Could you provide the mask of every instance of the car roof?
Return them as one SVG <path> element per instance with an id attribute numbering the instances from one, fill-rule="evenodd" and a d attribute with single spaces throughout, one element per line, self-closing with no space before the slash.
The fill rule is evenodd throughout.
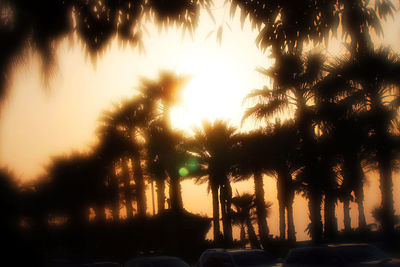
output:
<path id="1" fill-rule="evenodd" d="M 342 243 L 340 244 L 328 244 L 328 247 L 364 247 L 362 246 L 366 247 L 368 246 L 372 247 L 376 247 L 372 245 L 367 243 Z"/>
<path id="2" fill-rule="evenodd" d="M 327 246 L 309 246 L 305 247 L 300 247 L 290 249 L 293 251 L 300 251 L 315 250 L 329 249 L 329 247 Z"/>
<path id="3" fill-rule="evenodd" d="M 259 252 L 265 252 L 264 250 L 258 249 L 247 249 L 243 248 L 233 249 L 215 248 L 211 249 L 208 249 L 205 251 L 212 252 L 212 251 L 219 252 L 238 253 L 254 252 L 258 251 Z"/>
<path id="4" fill-rule="evenodd" d="M 154 260 L 155 262 L 155 260 L 172 259 L 179 259 L 180 261 L 180 258 L 172 256 L 138 256 L 140 257 L 135 257 L 130 259 L 129 261 L 137 261 L 135 260 L 139 261 L 146 260 L 144 261 L 150 260 L 150 261 Z"/>

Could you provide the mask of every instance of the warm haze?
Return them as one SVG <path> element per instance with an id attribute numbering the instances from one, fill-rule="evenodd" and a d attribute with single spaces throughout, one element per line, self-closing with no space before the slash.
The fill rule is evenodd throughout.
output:
<path id="1" fill-rule="evenodd" d="M 98 60 L 95 66 L 85 56 L 78 42 L 65 39 L 59 45 L 57 52 L 57 62 L 47 88 L 43 84 L 37 54 L 29 54 L 13 71 L 11 90 L 2 106 L 0 122 L 0 164 L 9 167 L 24 182 L 41 176 L 50 157 L 74 151 L 87 151 L 96 144 L 95 134 L 101 112 L 110 108 L 122 99 L 134 95 L 141 76 L 155 77 L 160 69 L 167 69 L 192 76 L 183 93 L 183 102 L 176 105 L 171 112 L 172 126 L 191 135 L 193 126 L 200 126 L 202 120 L 214 120 L 220 117 L 238 128 L 245 108 L 242 103 L 244 97 L 254 88 L 260 88 L 270 81 L 256 71 L 257 67 L 269 68 L 273 61 L 254 44 L 257 33 L 247 20 L 242 30 L 238 16 L 231 20 L 221 2 L 215 3 L 214 15 L 216 24 L 204 10 L 200 18 L 200 23 L 192 39 L 188 33 L 182 38 L 182 31 L 173 27 L 160 33 L 155 25 L 149 23 L 145 25 L 149 32 L 144 38 L 145 53 L 139 53 L 137 48 L 119 46 L 118 41 L 114 40 L 110 46 Z M 194 185 L 192 181 L 183 181 L 183 200 L 185 208 L 192 212 L 211 216 L 212 208 L 211 197 L 207 192 L 206 185 Z M 278 214 L 275 179 L 267 178 L 264 185 L 267 200 L 274 203 L 268 220 L 272 234 L 278 235 Z M 294 214 L 298 241 L 309 238 L 304 231 L 307 225 L 307 203 L 301 196 L 296 196 Z M 397 12 L 393 21 L 389 18 L 384 27 L 385 36 L 382 42 L 391 45 L 398 53 L 400 49 L 400 14 Z M 367 223 L 374 223 L 369 211 L 380 203 L 380 198 L 376 190 L 378 186 L 376 179 L 370 179 L 366 186 L 366 198 L 365 202 Z M 251 182 L 232 184 L 240 192 L 251 192 L 254 186 Z M 223 25 L 222 43 L 219 45 L 216 39 L 218 25 Z M 394 196 L 400 195 L 400 181 L 394 176 Z M 257 126 L 255 122 L 248 121 L 241 129 L 245 131 Z M 343 228 L 341 209 L 337 208 L 339 228 Z M 356 204 L 352 208 L 352 224 L 356 223 Z M 396 211 L 400 212 L 400 203 L 397 198 L 395 203 Z M 151 198 L 148 191 L 148 210 L 151 211 Z"/>

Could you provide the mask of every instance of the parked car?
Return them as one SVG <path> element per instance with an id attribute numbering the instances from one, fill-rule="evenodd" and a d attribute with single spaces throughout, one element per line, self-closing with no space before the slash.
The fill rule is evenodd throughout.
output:
<path id="1" fill-rule="evenodd" d="M 75 263 L 69 260 L 65 259 L 53 259 L 45 266 L 54 267 L 121 267 L 121 265 L 119 263 L 115 262 L 101 262 L 81 263 Z"/>
<path id="2" fill-rule="evenodd" d="M 364 266 L 400 266 L 400 262 L 396 259 L 392 259 L 385 255 L 381 250 L 374 246 L 367 244 L 339 244 L 341 245 L 336 245 L 313 247 L 295 248 L 290 250 L 284 261 L 283 267 L 305 267 L 310 266 L 314 267 L 323 266 L 359 267 Z"/>
<path id="3" fill-rule="evenodd" d="M 268 253 L 263 250 L 255 249 L 225 250 L 227 249 L 208 249 L 202 253 L 196 266 L 199 267 L 245 267 L 249 266 L 253 267 L 270 266 L 281 266 L 277 259 Z"/>
<path id="4" fill-rule="evenodd" d="M 96 263 L 85 264 L 82 266 L 89 267 L 120 267 L 122 266 L 118 263 L 114 262 L 94 262 Z"/>
<path id="5" fill-rule="evenodd" d="M 177 257 L 167 256 L 145 256 L 141 257 L 137 257 L 133 258 L 126 262 L 124 266 L 127 267 L 190 267 L 190 265 L 185 262 L 181 259 Z"/>

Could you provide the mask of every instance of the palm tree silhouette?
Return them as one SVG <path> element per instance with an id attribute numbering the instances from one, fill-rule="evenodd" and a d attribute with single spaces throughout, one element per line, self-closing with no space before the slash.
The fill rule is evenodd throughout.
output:
<path id="1" fill-rule="evenodd" d="M 268 137 L 263 131 L 258 130 L 252 132 L 241 134 L 239 136 L 239 144 L 235 150 L 236 160 L 234 178 L 235 181 L 242 180 L 246 180 L 252 176 L 254 181 L 254 202 L 256 209 L 260 240 L 263 247 L 266 247 L 269 234 L 269 228 L 266 220 L 267 216 L 266 210 L 264 186 L 263 181 L 263 174 L 271 167 L 270 159 L 266 157 L 273 154 L 269 147 L 270 143 Z"/>
<path id="2" fill-rule="evenodd" d="M 184 145 L 185 139 L 182 132 L 170 129 L 172 128 L 162 120 L 156 121 L 151 124 L 149 134 L 150 132 L 149 139 L 150 143 L 154 137 L 153 141 L 159 143 L 154 143 L 149 145 L 155 145 L 157 150 L 152 161 L 156 160 L 156 166 L 161 176 L 157 178 L 161 191 L 163 186 L 160 185 L 165 177 L 164 175 L 167 174 L 169 179 L 169 199 L 171 208 L 175 211 L 182 211 L 183 207 L 182 192 L 180 183 L 183 177 L 180 176 L 179 171 L 180 166 L 182 166 L 185 161 L 186 153 L 184 149 Z M 160 202 L 163 197 L 160 190 Z"/>
<path id="3" fill-rule="evenodd" d="M 285 209 L 287 214 L 287 240 L 294 241 L 296 240 L 293 216 L 293 203 L 294 199 L 295 185 L 292 177 L 301 166 L 296 157 L 298 156 L 298 146 L 299 142 L 295 126 L 291 121 L 284 123 L 277 121 L 274 125 L 272 131 L 273 148 L 274 154 L 273 153 L 274 164 L 271 170 L 275 175 L 277 179 L 277 187 L 280 215 L 280 228 L 281 238 L 286 236 L 284 235 L 285 228 Z"/>
<path id="4" fill-rule="evenodd" d="M 260 244 L 257 238 L 253 225 L 252 221 L 255 220 L 254 215 L 253 209 L 255 208 L 255 196 L 246 192 L 240 195 L 237 191 L 237 195 L 232 198 L 232 202 L 234 209 L 232 217 L 234 222 L 239 224 L 241 230 L 240 234 L 242 243 L 245 239 L 245 226 L 246 226 L 249 239 L 252 248 L 260 248 Z M 265 206 L 266 214 L 268 216 L 271 203 L 268 202 Z"/>
<path id="5" fill-rule="evenodd" d="M 180 101 L 182 97 L 182 90 L 188 81 L 190 76 L 184 75 L 177 75 L 169 71 L 161 71 L 157 80 L 142 79 L 142 86 L 140 90 L 144 97 L 147 104 L 151 120 L 160 120 L 156 124 L 163 133 L 162 137 L 172 142 L 165 144 L 164 150 L 168 153 L 173 153 L 168 156 L 164 154 L 165 159 L 163 163 L 169 176 L 170 200 L 171 206 L 173 209 L 178 211 L 183 209 L 183 205 L 180 182 L 180 176 L 178 172 L 179 161 L 183 157 L 183 153 L 180 148 L 183 141 L 183 137 L 180 133 L 171 131 L 170 110 L 172 106 Z"/>
<path id="6" fill-rule="evenodd" d="M 219 227 L 219 205 L 221 205 L 221 210 L 223 223 L 224 237 L 229 244 L 232 243 L 231 208 L 231 204 L 232 192 L 229 177 L 232 171 L 233 163 L 233 149 L 237 142 L 235 128 L 220 120 L 211 123 L 203 120 L 203 128 L 194 128 L 195 135 L 192 141 L 188 145 L 188 150 L 197 156 L 199 163 L 204 166 L 205 174 L 201 173 L 197 179 L 199 183 L 207 182 L 212 193 L 213 205 L 213 214 L 214 240 L 218 241 L 220 236 Z M 219 191 L 220 198 L 218 201 L 218 192 Z"/>
<path id="7" fill-rule="evenodd" d="M 389 231 L 393 228 L 394 209 L 393 206 L 393 184 L 392 180 L 393 148 L 394 148 L 393 137 L 391 133 L 391 125 L 395 118 L 395 114 L 398 107 L 398 94 L 396 85 L 399 81 L 399 62 L 398 57 L 392 54 L 390 50 L 381 48 L 377 50 L 360 51 L 360 53 L 336 62 L 332 67 L 323 87 L 325 96 L 333 101 L 346 101 L 356 114 L 361 114 L 367 118 L 369 143 L 369 151 L 371 151 L 379 172 L 382 198 L 381 206 L 384 210 L 385 217 L 383 228 Z M 336 84 L 335 88 L 331 84 Z"/>
<path id="8" fill-rule="evenodd" d="M 262 90 L 255 90 L 246 97 L 249 98 L 258 98 L 259 102 L 244 113 L 243 120 L 252 117 L 258 120 L 268 119 L 272 117 L 280 115 L 284 110 L 294 109 L 294 115 L 299 143 L 300 152 L 304 166 L 302 177 L 308 180 L 306 183 L 311 190 L 307 194 L 310 202 L 311 228 L 312 239 L 316 242 L 322 241 L 322 230 L 321 211 L 322 192 L 321 169 L 314 164 L 317 163 L 318 151 L 314 131 L 315 113 L 312 101 L 315 95 L 314 87 L 316 83 L 321 77 L 321 72 L 324 60 L 322 56 L 318 54 L 310 54 L 303 58 L 299 56 L 291 54 L 283 54 L 277 61 L 274 66 L 267 70 L 262 68 L 260 71 L 269 77 L 273 79 L 273 88 L 264 87 Z"/>
<path id="9" fill-rule="evenodd" d="M 101 119 L 103 124 L 99 129 L 99 133 L 101 141 L 97 149 L 99 154 L 107 164 L 115 164 L 115 162 L 120 161 L 125 190 L 124 189 L 125 204 L 128 218 L 131 218 L 133 210 L 131 199 L 132 193 L 130 169 L 131 157 L 132 159 L 132 168 L 133 178 L 135 182 L 135 188 L 137 203 L 137 212 L 139 216 L 145 216 L 146 212 L 146 202 L 144 178 L 141 163 L 143 147 L 138 140 L 139 130 L 146 122 L 147 116 L 143 99 L 139 98 L 135 98 L 125 101 L 121 105 L 116 105 L 113 111 L 104 113 Z"/>
<path id="10" fill-rule="evenodd" d="M 352 106 L 347 103 L 347 98 L 334 103 L 325 98 L 322 91 L 322 95 L 318 96 L 318 101 L 323 103 L 318 103 L 319 115 L 324 123 L 324 128 L 325 134 L 331 136 L 337 156 L 341 158 L 341 172 L 337 174 L 341 176 L 340 189 L 340 197 L 344 204 L 345 221 L 344 219 L 345 230 L 349 231 L 351 227 L 349 211 L 349 201 L 352 199 L 351 192 L 354 192 L 355 197 L 358 207 L 358 225 L 360 229 L 365 229 L 366 225 L 364 210 L 364 192 L 363 187 L 365 179 L 362 162 L 367 156 L 369 152 L 367 148 L 368 132 L 368 122 L 365 116 L 353 111 Z M 328 82 L 324 80 L 320 83 L 324 85 L 316 90 L 325 90 Z"/>
<path id="11" fill-rule="evenodd" d="M 147 170 L 150 175 L 150 179 L 154 179 L 156 183 L 157 199 L 158 214 L 159 213 L 163 212 L 165 208 L 165 203 L 166 199 L 165 194 L 165 182 L 167 181 L 168 175 L 166 171 L 166 162 L 163 162 L 168 155 L 165 150 L 165 146 L 168 142 L 165 137 L 164 132 L 165 129 L 157 126 L 156 124 L 153 124 L 148 127 L 147 134 L 147 166 Z"/>
<path id="12" fill-rule="evenodd" d="M 327 136 L 322 135 L 319 140 L 320 158 L 321 169 L 324 179 L 323 187 L 324 199 L 324 236 L 325 240 L 334 240 L 337 236 L 338 228 L 337 219 L 335 213 L 335 209 L 339 195 L 339 182 L 337 172 L 338 158 L 335 152 L 336 147 L 335 144 L 335 140 Z"/>
<path id="13" fill-rule="evenodd" d="M 199 8 L 209 6 L 211 1 L 203 1 L 194 2 L 189 0 L 172 2 L 158 1 L 126 1 L 118 2 L 80 1 L 73 0 L 59 1 L 45 0 L 38 2 L 29 2 L 21 0 L 6 1 L 1 2 L 0 8 L 1 16 L 0 21 L 1 25 L 0 34 L 1 39 L 9 41 L 1 43 L 0 66 L 0 100 L 3 99 L 11 67 L 23 59 L 25 50 L 32 48 L 40 56 L 44 71 L 47 77 L 56 60 L 56 52 L 59 43 L 63 38 L 76 34 L 86 54 L 90 56 L 93 62 L 96 63 L 97 58 L 104 54 L 106 48 L 110 45 L 111 41 L 117 37 L 120 45 L 124 46 L 128 44 L 137 46 L 141 52 L 145 49 L 142 38 L 143 32 L 147 31 L 142 22 L 143 18 L 147 16 L 154 17 L 157 24 L 161 27 L 169 26 L 173 23 L 180 26 L 183 30 L 192 34 L 198 22 L 199 14 Z"/>
<path id="14" fill-rule="evenodd" d="M 268 174 L 277 178 L 277 195 L 279 206 L 279 214 L 280 236 L 284 240 L 286 236 L 286 217 L 285 213 L 287 212 L 287 238 L 292 241 L 296 241 L 293 215 L 294 185 L 292 180 L 292 176 L 295 172 L 300 167 L 295 157 L 296 151 L 298 144 L 297 131 L 292 122 L 281 123 L 278 119 L 274 125 L 268 126 L 260 130 L 243 134 L 240 138 L 240 144 L 238 153 L 238 179 L 247 179 L 249 175 L 259 172 Z M 261 177 L 254 174 L 257 214 L 257 218 L 259 222 L 259 227 L 266 218 L 264 214 L 258 212 L 259 208 L 257 198 L 258 193 L 259 197 L 264 204 L 259 205 L 265 207 L 264 196 L 263 190 L 257 189 L 263 187 Z M 259 229 L 260 236 L 262 236 L 263 230 Z M 264 246 L 262 237 L 259 238 Z"/>

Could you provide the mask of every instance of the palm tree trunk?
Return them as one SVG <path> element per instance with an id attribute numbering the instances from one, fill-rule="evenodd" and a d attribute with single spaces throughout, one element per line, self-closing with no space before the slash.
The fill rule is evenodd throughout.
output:
<path id="1" fill-rule="evenodd" d="M 346 162 L 348 162 L 348 168 L 350 169 L 350 173 L 353 183 L 353 189 L 358 207 L 358 224 L 360 229 L 365 229 L 366 227 L 366 222 L 363 203 L 364 201 L 364 193 L 363 189 L 364 183 L 364 173 L 362 168 L 360 159 L 357 158 L 357 154 L 356 153 L 352 153 L 346 157 Z"/>
<path id="2" fill-rule="evenodd" d="M 132 219 L 133 217 L 133 212 L 134 210 L 132 204 L 132 194 L 131 177 L 129 167 L 129 160 L 128 158 L 125 158 L 121 159 L 123 183 L 124 185 L 124 193 L 125 203 L 126 213 L 127 219 Z M 113 216 L 117 216 L 116 211 L 113 211 Z"/>
<path id="3" fill-rule="evenodd" d="M 225 184 L 221 187 L 220 191 L 220 195 L 221 213 L 223 225 L 224 237 L 225 242 L 229 245 L 231 245 L 233 241 L 232 228 L 230 212 L 230 210 L 228 212 L 228 206 L 229 208 L 230 209 L 230 204 L 232 195 L 231 192 L 230 185 Z"/>
<path id="4" fill-rule="evenodd" d="M 323 233 L 322 229 L 321 210 L 322 196 L 320 192 L 316 192 L 316 190 L 312 190 L 310 193 L 309 201 L 310 223 L 310 230 L 312 242 L 316 244 L 320 244 L 322 241 Z"/>
<path id="5" fill-rule="evenodd" d="M 343 200 L 343 204 L 344 220 L 344 230 L 347 232 L 351 231 L 351 225 L 350 208 L 350 198 L 347 196 L 345 196 Z"/>
<path id="6" fill-rule="evenodd" d="M 228 180 L 226 186 L 225 184 L 226 189 L 226 193 L 225 197 L 226 201 L 226 217 L 227 223 L 226 221 L 227 227 L 227 234 L 228 232 L 227 239 L 230 245 L 231 244 L 233 243 L 232 221 L 232 211 L 231 207 L 232 203 L 232 189 L 229 181 Z"/>
<path id="7" fill-rule="evenodd" d="M 257 216 L 257 220 L 261 244 L 262 244 L 264 248 L 268 239 L 269 231 L 268 225 L 266 220 L 267 216 L 266 206 L 264 198 L 265 195 L 263 181 L 263 177 L 261 172 L 256 172 L 254 173 L 255 195 L 255 203 Z"/>
<path id="8" fill-rule="evenodd" d="M 324 237 L 329 240 L 333 240 L 337 235 L 337 221 L 335 213 L 335 208 L 336 200 L 331 194 L 327 193 L 325 194 L 324 207 L 324 218 L 325 222 L 324 227 Z"/>
<path id="9" fill-rule="evenodd" d="M 282 199 L 278 199 L 279 211 L 279 233 L 280 233 L 279 237 L 281 240 L 285 240 L 286 238 L 286 225 L 285 218 L 286 220 L 285 211 L 285 207 L 284 203 Z"/>
<path id="10" fill-rule="evenodd" d="M 240 241 L 244 247 L 246 240 L 245 226 L 242 222 L 240 225 Z"/>
<path id="11" fill-rule="evenodd" d="M 277 183 L 277 196 L 279 208 L 279 225 L 280 239 L 284 240 L 286 238 L 285 231 L 286 233 L 285 213 L 285 200 L 286 196 L 284 195 L 288 192 L 285 192 L 284 179 L 285 179 L 284 174 L 283 176 L 284 171 L 280 171 L 278 172 Z"/>
<path id="12" fill-rule="evenodd" d="M 380 178 L 381 203 L 381 205 L 383 210 L 383 214 L 382 227 L 385 232 L 389 233 L 393 232 L 394 228 L 394 213 L 393 190 L 392 171 L 391 167 L 390 160 L 386 159 L 384 160 L 380 160 L 378 163 Z M 380 158 L 385 158 L 384 156 Z"/>
<path id="13" fill-rule="evenodd" d="M 294 221 L 293 213 L 293 209 L 294 193 L 291 187 L 289 188 L 290 192 L 288 192 L 286 207 L 287 211 L 287 239 L 290 241 L 295 242 L 296 240 L 296 235 Z"/>
<path id="14" fill-rule="evenodd" d="M 118 181 L 116 181 L 116 177 L 112 177 L 110 186 L 114 188 L 112 189 L 114 193 L 114 194 L 111 205 L 111 211 L 112 217 L 114 221 L 118 221 L 119 220 L 120 212 L 120 202 L 118 186 Z M 105 217 L 105 214 L 104 215 Z"/>
<path id="15" fill-rule="evenodd" d="M 182 211 L 183 209 L 182 193 L 181 189 L 180 178 L 178 175 L 170 175 L 170 184 L 169 193 L 170 197 L 171 209 L 175 211 Z"/>
<path id="16" fill-rule="evenodd" d="M 219 213 L 219 209 L 218 190 L 218 186 L 211 186 L 212 199 L 213 205 L 213 226 L 214 242 L 218 243 L 219 241 L 221 232 L 220 232 Z"/>
<path id="17" fill-rule="evenodd" d="M 256 249 L 260 249 L 260 245 L 256 234 L 250 218 L 249 217 L 246 221 L 246 225 L 247 227 L 250 244 L 252 248 Z"/>
<path id="18" fill-rule="evenodd" d="M 146 206 L 147 208 L 145 189 L 145 182 L 144 180 L 142 168 L 139 157 L 136 157 L 133 161 L 134 179 L 136 186 L 137 209 L 137 215 L 141 217 L 147 216 L 146 215 Z"/>
<path id="19" fill-rule="evenodd" d="M 363 185 L 360 186 L 360 187 L 355 190 L 355 196 L 358 207 L 358 225 L 359 229 L 366 229 L 366 220 L 364 210 L 364 204 L 363 206 L 364 198 L 364 194 Z"/>
<path id="20" fill-rule="evenodd" d="M 165 184 L 164 179 L 158 179 L 157 178 L 156 183 L 157 201 L 158 213 L 162 213 L 165 209 Z"/>
<path id="21" fill-rule="evenodd" d="M 226 240 L 227 225 L 226 224 L 226 207 L 224 195 L 224 190 L 222 186 L 220 186 L 220 202 L 221 210 L 222 224 L 223 228 L 224 238 Z"/>
<path id="22" fill-rule="evenodd" d="M 301 101 L 298 105 L 295 117 L 298 118 L 298 122 L 299 138 L 302 140 L 301 145 L 301 149 L 304 150 L 305 158 L 304 160 L 307 172 L 312 176 L 307 179 L 310 179 L 310 184 L 308 185 L 309 197 L 309 204 L 308 202 L 310 217 L 310 233 L 313 244 L 321 244 L 323 237 L 323 227 L 321 217 L 321 213 L 322 193 L 318 185 L 320 177 L 317 176 L 321 173 L 315 165 L 318 161 L 317 151 L 314 136 L 314 128 L 312 124 L 312 120 L 310 117 L 310 113 L 306 108 L 305 101 L 302 97 L 298 97 Z"/>

